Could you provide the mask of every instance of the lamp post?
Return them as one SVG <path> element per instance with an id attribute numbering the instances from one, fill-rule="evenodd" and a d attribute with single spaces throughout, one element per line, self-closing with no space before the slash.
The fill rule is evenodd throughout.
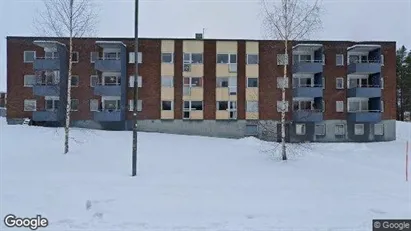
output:
<path id="1" fill-rule="evenodd" d="M 133 111 L 133 135 L 132 156 L 132 176 L 136 176 L 137 174 L 137 115 L 138 109 L 137 111 L 138 99 L 138 56 L 138 50 L 139 52 L 138 45 L 138 16 L 139 4 L 139 0 L 135 0 L 135 26 L 134 30 L 135 34 L 135 65 L 134 86 L 134 90 Z"/>

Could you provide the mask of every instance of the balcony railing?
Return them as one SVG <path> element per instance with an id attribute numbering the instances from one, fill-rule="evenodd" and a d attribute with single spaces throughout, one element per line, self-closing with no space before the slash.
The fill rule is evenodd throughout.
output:
<path id="1" fill-rule="evenodd" d="M 301 61 L 297 61 L 293 62 L 293 73 L 311 73 L 309 74 L 319 73 L 323 72 L 323 61 L 321 60 L 299 60 Z"/>
<path id="2" fill-rule="evenodd" d="M 296 110 L 293 110 L 293 120 L 297 122 L 321 122 L 323 119 L 323 110 L 321 109 L 300 109 Z"/>
<path id="3" fill-rule="evenodd" d="M 381 87 L 379 84 L 372 84 L 364 85 L 360 84 L 362 85 L 349 85 L 348 88 L 347 97 L 359 97 L 370 98 L 381 97 L 382 94 Z"/>
<path id="4" fill-rule="evenodd" d="M 354 122 L 377 122 L 381 121 L 382 115 L 381 110 L 363 110 L 359 109 L 361 110 L 351 110 L 347 112 L 348 116 L 347 120 Z"/>
<path id="5" fill-rule="evenodd" d="M 59 70 L 60 68 L 60 61 L 59 57 L 36 57 L 36 59 L 34 61 L 33 66 L 34 70 Z"/>
<path id="6" fill-rule="evenodd" d="M 59 96 L 60 94 L 60 84 L 50 83 L 39 82 L 41 83 L 36 83 L 36 84 L 32 86 L 33 92 L 34 95 L 39 96 Z"/>
<path id="7" fill-rule="evenodd" d="M 99 121 L 103 121 L 101 122 L 108 121 L 122 121 L 124 116 L 124 112 L 117 108 L 114 109 L 101 109 L 97 111 L 94 112 L 94 120 Z"/>
<path id="8" fill-rule="evenodd" d="M 354 73 L 363 74 L 368 74 L 377 73 L 381 72 L 381 65 L 380 60 L 349 60 L 348 65 L 348 74 L 356 74 Z"/>
<path id="9" fill-rule="evenodd" d="M 103 72 L 107 71 L 111 71 L 120 72 L 121 70 L 121 63 L 122 61 L 120 57 L 106 57 L 102 56 L 104 57 L 97 57 L 95 61 L 95 69 Z"/>
<path id="10" fill-rule="evenodd" d="M 323 88 L 322 84 L 300 84 L 296 83 L 298 84 L 293 84 L 293 97 L 308 97 L 312 98 L 323 97 Z"/>

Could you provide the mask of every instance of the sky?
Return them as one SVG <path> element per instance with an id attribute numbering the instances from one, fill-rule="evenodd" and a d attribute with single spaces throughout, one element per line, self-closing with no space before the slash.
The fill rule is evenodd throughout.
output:
<path id="1" fill-rule="evenodd" d="M 262 39 L 264 34 L 262 27 L 262 9 L 259 0 L 140 0 L 139 9 L 139 37 L 194 37 L 195 33 L 201 33 L 205 27 L 204 38 Z M 322 30 L 313 35 L 310 39 L 329 40 L 352 40 L 356 41 L 373 40 L 397 41 L 397 47 L 404 45 L 411 50 L 411 0 L 323 0 Z M 43 5 L 42 0 L 0 0 L 0 91 L 6 91 L 6 36 L 33 36 L 37 35 L 33 25 L 33 20 L 41 9 Z M 134 0 L 94 0 L 98 4 L 99 14 L 99 22 L 97 26 L 97 36 L 104 37 L 134 37 Z"/>

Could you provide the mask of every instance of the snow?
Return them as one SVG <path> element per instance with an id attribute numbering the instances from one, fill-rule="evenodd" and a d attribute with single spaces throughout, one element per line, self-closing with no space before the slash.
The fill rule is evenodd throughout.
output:
<path id="1" fill-rule="evenodd" d="M 11 213 L 19 217 L 33 217 L 38 213 L 50 221 L 49 227 L 37 230 L 99 230 L 123 231 L 140 230 L 144 231 L 163 230 L 179 231 L 254 230 L 371 230 L 372 219 L 411 218 L 411 182 L 405 182 L 405 140 L 410 138 L 411 123 L 398 123 L 397 129 L 398 141 L 377 143 L 315 144 L 290 147 L 290 160 L 285 163 L 278 160 L 279 149 L 273 144 L 252 138 L 246 138 L 238 140 L 150 133 L 139 133 L 138 176 L 134 178 L 130 177 L 132 132 L 103 131 L 80 129 L 72 129 L 71 152 L 63 156 L 63 129 L 6 125 L 5 119 L 0 118 L 1 186 L 1 219 Z M 3 223 L 2 229 L 7 230 Z"/>

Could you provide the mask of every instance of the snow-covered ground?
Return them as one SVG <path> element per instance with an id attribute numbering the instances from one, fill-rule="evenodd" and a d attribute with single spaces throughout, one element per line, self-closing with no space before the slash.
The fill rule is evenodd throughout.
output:
<path id="1" fill-rule="evenodd" d="M 273 144 L 260 142 L 251 138 L 236 140 L 148 133 L 139 133 L 139 153 L 138 177 L 130 178 L 131 162 L 131 132 L 116 132 L 72 129 L 71 153 L 63 156 L 63 131 L 51 128 L 6 125 L 4 118 L 0 118 L 1 186 L 1 218 L 10 213 L 20 217 L 33 217 L 39 213 L 50 221 L 49 227 L 41 230 L 101 230 L 122 231 L 141 230 L 145 231 L 160 230 L 168 231 L 261 230 L 371 230 L 371 220 L 378 218 L 411 218 L 411 181 L 405 183 L 405 140 L 409 138 L 411 123 L 398 123 L 398 140 L 393 142 L 374 143 L 316 144 L 292 149 L 291 160 L 284 163 L 271 156 L 277 151 Z"/>

